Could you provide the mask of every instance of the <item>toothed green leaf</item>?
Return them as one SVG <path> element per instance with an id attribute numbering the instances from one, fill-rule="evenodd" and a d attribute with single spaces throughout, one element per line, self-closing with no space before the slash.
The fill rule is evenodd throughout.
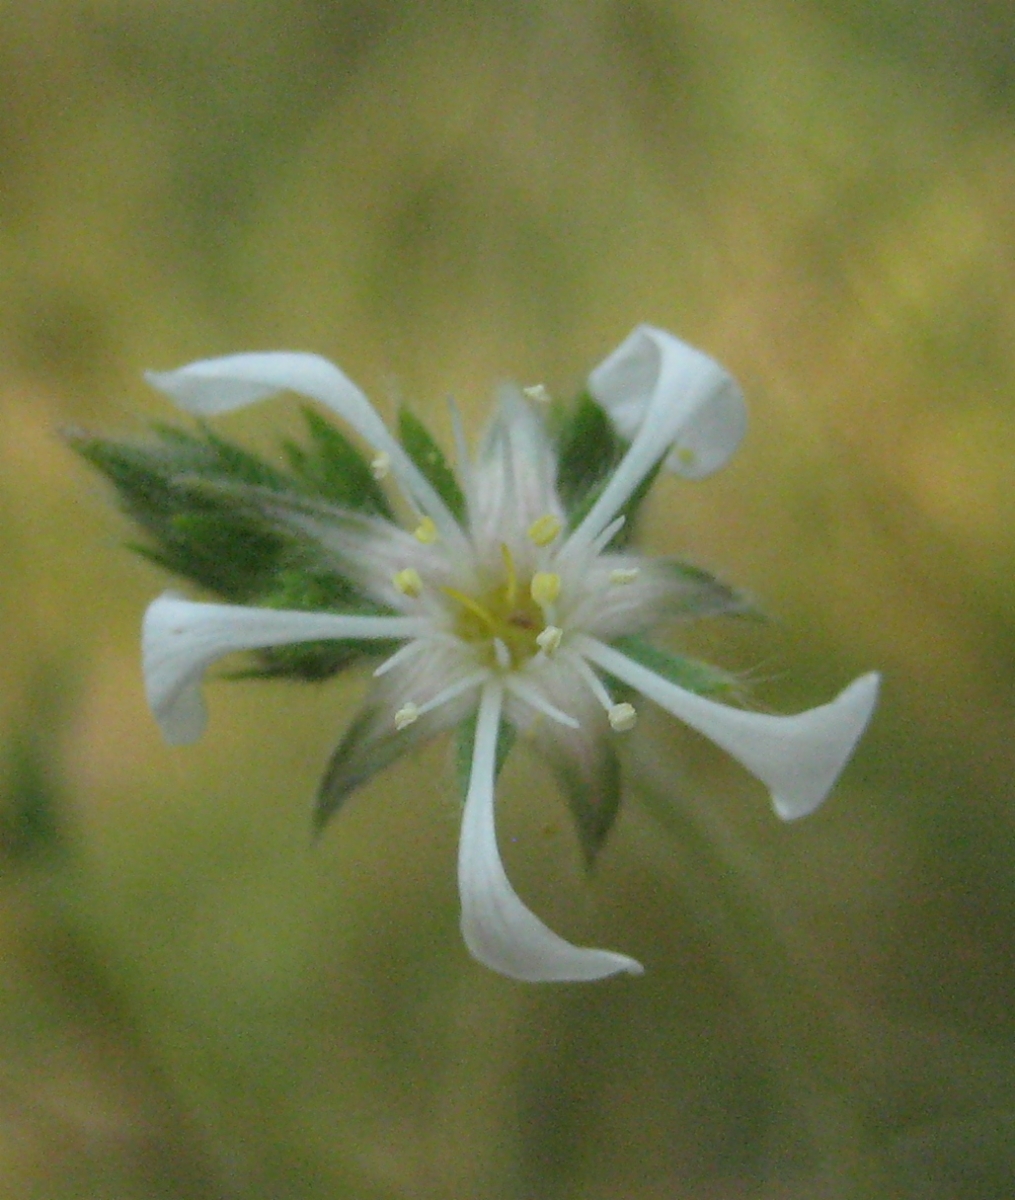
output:
<path id="1" fill-rule="evenodd" d="M 465 500 L 456 476 L 446 460 L 440 447 L 423 423 L 408 409 L 402 408 L 399 413 L 399 437 L 406 452 L 444 502 L 457 521 L 463 521 L 465 514 Z"/>

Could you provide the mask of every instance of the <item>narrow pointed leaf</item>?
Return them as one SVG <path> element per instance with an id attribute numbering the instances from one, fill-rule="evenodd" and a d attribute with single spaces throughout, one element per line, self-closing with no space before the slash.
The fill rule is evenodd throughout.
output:
<path id="1" fill-rule="evenodd" d="M 145 445 L 73 434 L 70 443 L 114 484 L 123 508 L 150 538 L 150 544 L 134 544 L 131 548 L 158 565 L 229 602 L 271 608 L 371 615 L 382 615 L 334 565 L 296 523 L 287 524 L 276 517 L 279 506 L 322 506 L 322 501 L 269 464 L 204 428 L 196 432 L 160 425 L 157 440 Z M 258 650 L 258 666 L 233 676 L 322 680 L 362 659 L 391 652 L 390 644 L 331 640 Z M 323 428 L 340 434 L 314 413 Z"/>
<path id="2" fill-rule="evenodd" d="M 627 443 L 618 435 L 606 414 L 586 390 L 579 395 L 570 413 L 561 424 L 558 436 L 559 463 L 557 485 L 568 516 L 569 529 L 577 528 L 598 499 L 627 448 Z M 661 463 L 647 474 L 616 515 L 625 517 L 625 523 L 612 540 L 611 548 L 619 549 L 628 544 L 633 536 L 640 509 L 659 472 Z"/>
<path id="3" fill-rule="evenodd" d="M 591 503 L 590 499 L 610 473 L 623 453 L 624 444 L 615 432 L 604 410 L 594 402 L 587 390 L 582 391 L 562 417 L 557 435 L 558 464 L 557 487 L 572 526 L 578 523 Z"/>
<path id="4" fill-rule="evenodd" d="M 147 555 L 172 571 L 227 600 L 242 602 L 270 589 L 268 584 L 292 549 L 293 541 L 228 496 L 195 495 L 194 478 L 224 478 L 220 457 L 194 436 L 176 432 L 146 446 L 74 433 L 67 436 L 72 447 L 109 479 L 115 488 L 121 506 L 151 539 Z"/>
<path id="5" fill-rule="evenodd" d="M 586 754 L 578 755 L 570 754 L 549 738 L 541 739 L 540 746 L 568 803 L 576 827 L 586 866 L 592 868 L 615 822 L 621 804 L 621 772 L 619 760 L 611 742 L 609 731 L 594 731 L 584 727 L 579 734 L 591 743 Z"/>
<path id="6" fill-rule="evenodd" d="M 314 833 L 320 834 L 328 822 L 339 810 L 350 795 L 402 755 L 437 732 L 428 721 L 420 720 L 400 731 L 395 729 L 389 712 L 384 712 L 378 705 L 368 705 L 357 715 L 332 754 L 318 788 L 313 817 Z"/>
<path id="7" fill-rule="evenodd" d="M 668 614 L 689 618 L 724 616 L 749 617 L 763 621 L 764 615 L 752 599 L 706 570 L 676 559 L 662 559 L 656 561 L 671 577 L 675 585 L 672 599 L 667 606 Z"/>
<path id="8" fill-rule="evenodd" d="M 443 452 L 426 427 L 409 409 L 402 408 L 399 413 L 399 437 L 406 452 L 459 523 L 463 522 L 465 511 L 465 499 L 454 472 L 447 462 Z"/>
<path id="9" fill-rule="evenodd" d="M 364 456 L 337 427 L 312 408 L 305 406 L 303 413 L 310 441 L 307 448 L 288 441 L 283 447 L 289 460 L 290 470 L 309 493 L 345 508 L 391 518 L 391 510 L 386 496 Z"/>

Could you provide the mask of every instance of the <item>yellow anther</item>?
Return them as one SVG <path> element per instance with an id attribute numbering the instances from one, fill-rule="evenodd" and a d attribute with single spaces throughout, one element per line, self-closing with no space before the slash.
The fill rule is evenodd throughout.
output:
<path id="1" fill-rule="evenodd" d="M 423 544 L 431 544 L 437 541 L 438 535 L 437 527 L 432 519 L 428 516 L 424 516 L 415 530 L 414 535 L 417 540 Z"/>
<path id="2" fill-rule="evenodd" d="M 542 547 L 549 545 L 560 533 L 562 526 L 560 520 L 552 514 L 545 514 L 532 523 L 528 530 L 528 536 L 535 545 Z"/>
<path id="3" fill-rule="evenodd" d="M 533 600 L 542 607 L 553 604 L 558 599 L 561 588 L 561 579 L 558 574 L 546 572 L 538 572 L 533 575 L 530 587 L 530 593 Z"/>
<path id="4" fill-rule="evenodd" d="M 375 479 L 379 481 L 384 479 L 389 474 L 391 461 L 388 453 L 382 451 L 377 453 L 370 463 L 371 471 Z"/>
<path id="5" fill-rule="evenodd" d="M 633 728 L 637 719 L 636 709 L 629 703 L 624 702 L 613 705 L 608 712 L 609 723 L 616 732 L 625 732 Z"/>
<path id="6" fill-rule="evenodd" d="M 512 608 L 517 602 L 517 574 L 513 558 L 510 549 L 506 543 L 501 543 L 501 551 L 505 569 L 506 580 L 505 587 L 505 596 L 507 605 Z"/>
<path id="7" fill-rule="evenodd" d="M 558 626 L 548 625 L 536 636 L 536 643 L 544 653 L 548 656 L 552 655 L 558 648 L 562 640 L 563 632 Z"/>
<path id="8" fill-rule="evenodd" d="M 540 383 L 538 384 L 522 388 L 523 395 L 531 401 L 542 404 L 548 404 L 551 398 L 546 386 Z"/>
<path id="9" fill-rule="evenodd" d="M 395 726 L 397 730 L 402 730 L 416 721 L 420 715 L 419 710 L 417 705 L 410 701 L 406 703 L 396 711 L 394 719 Z"/>
<path id="10" fill-rule="evenodd" d="M 419 597 L 423 589 L 422 579 L 416 569 L 410 567 L 396 572 L 392 579 L 392 583 L 399 592 L 411 598 Z"/>
<path id="11" fill-rule="evenodd" d="M 639 576 L 640 572 L 639 568 L 619 568 L 611 571 L 609 577 L 609 582 L 614 585 L 626 585 L 631 583 Z"/>
<path id="12" fill-rule="evenodd" d="M 441 590 L 477 617 L 495 634 L 500 630 L 492 614 L 474 599 L 466 594 L 452 587 L 442 587 Z"/>
<path id="13" fill-rule="evenodd" d="M 690 467 L 697 463 L 697 456 L 694 450 L 688 447 L 680 447 L 675 450 L 676 457 L 682 465 Z"/>

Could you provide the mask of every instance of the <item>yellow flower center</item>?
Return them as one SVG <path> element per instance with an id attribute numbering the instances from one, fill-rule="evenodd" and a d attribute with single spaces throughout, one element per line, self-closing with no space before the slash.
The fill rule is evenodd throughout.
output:
<path id="1" fill-rule="evenodd" d="M 511 667 L 517 668 L 536 655 L 543 647 L 538 638 L 549 625 L 541 603 L 546 603 L 545 595 L 546 589 L 532 586 L 535 581 L 548 576 L 538 574 L 530 580 L 519 579 L 510 550 L 506 545 L 501 547 L 504 560 L 504 576 L 481 594 L 472 596 L 450 587 L 441 590 L 456 603 L 455 635 L 462 640 L 476 646 L 488 666 L 504 667 L 503 657 L 506 650 Z M 559 590 L 559 577 L 553 576 L 556 583 L 553 600 Z"/>

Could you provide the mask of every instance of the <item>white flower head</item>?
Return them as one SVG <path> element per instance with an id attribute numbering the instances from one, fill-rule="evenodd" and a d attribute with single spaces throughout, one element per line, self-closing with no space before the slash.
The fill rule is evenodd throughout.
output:
<path id="1" fill-rule="evenodd" d="M 454 725 L 465 730 L 468 763 L 458 865 L 462 934 L 474 958 L 509 977 L 531 981 L 589 980 L 643 968 L 623 953 L 575 946 L 554 933 L 524 905 L 505 876 L 495 835 L 494 792 L 500 754 L 515 733 L 530 737 L 559 773 L 588 843 L 595 846 L 609 827 L 620 794 L 613 741 L 635 725 L 639 694 L 718 744 L 768 786 L 777 815 L 788 821 L 819 807 L 853 751 L 875 705 L 879 678 L 866 674 L 825 706 L 787 717 L 744 711 L 701 695 L 720 675 L 698 680 L 689 664 L 646 643 L 645 633 L 665 619 L 734 610 L 736 596 L 703 572 L 633 552 L 623 544 L 625 519 L 645 482 L 661 462 L 686 477 L 700 479 L 726 463 L 745 430 L 745 405 L 737 384 L 716 362 L 664 331 L 642 325 L 591 373 L 585 404 L 611 440 L 613 455 L 591 474 L 590 462 L 604 447 L 587 439 L 566 445 L 551 435 L 546 398 L 506 387 L 477 456 L 469 457 L 458 430 L 458 478 L 405 435 L 395 438 L 359 389 L 333 365 L 309 353 L 253 353 L 201 362 L 147 378 L 189 412 L 208 417 L 290 390 L 319 402 L 354 430 L 369 447 L 363 466 L 370 486 L 386 476 L 412 515 L 402 523 L 382 512 L 295 498 L 272 486 L 250 487 L 250 503 L 262 517 L 310 541 L 348 583 L 357 603 L 285 606 L 195 602 L 169 592 L 152 603 L 144 619 L 143 651 L 148 700 L 168 742 L 190 742 L 202 734 L 205 717 L 200 691 L 205 668 L 227 652 L 327 643 L 344 652 L 383 653 L 371 693 L 329 766 L 321 792 L 320 821 L 365 777 L 416 743 Z"/>

